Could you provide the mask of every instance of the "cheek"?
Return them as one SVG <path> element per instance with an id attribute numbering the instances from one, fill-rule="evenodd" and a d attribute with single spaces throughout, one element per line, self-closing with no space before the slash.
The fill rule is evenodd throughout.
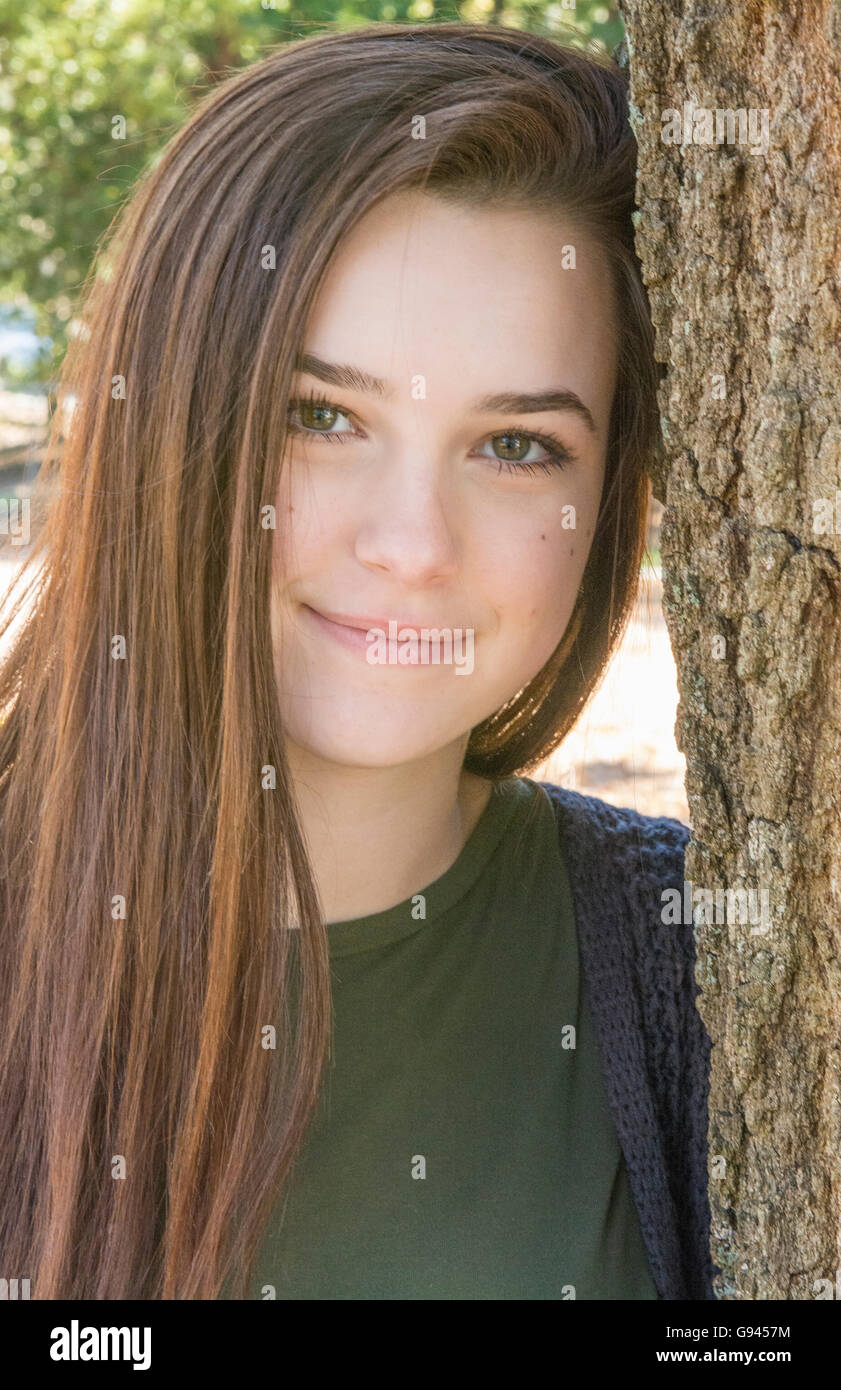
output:
<path id="1" fill-rule="evenodd" d="M 496 613 L 501 633 L 505 632 L 508 640 L 522 646 L 548 648 L 547 656 L 561 638 L 576 600 L 588 553 L 588 542 L 578 529 L 564 527 L 562 517 L 531 525 L 523 534 L 509 533 L 498 540 L 492 555 L 486 556 L 486 579 L 490 604 Z"/>
<path id="2" fill-rule="evenodd" d="M 310 570 L 319 564 L 319 557 L 328 553 L 331 546 L 331 528 L 342 514 L 341 509 L 331 504 L 329 497 L 323 496 L 323 487 L 317 487 L 311 472 L 302 461 L 296 459 L 293 464 L 284 467 L 279 484 L 276 505 L 276 528 L 273 547 L 273 561 L 276 575 L 288 578 Z"/>

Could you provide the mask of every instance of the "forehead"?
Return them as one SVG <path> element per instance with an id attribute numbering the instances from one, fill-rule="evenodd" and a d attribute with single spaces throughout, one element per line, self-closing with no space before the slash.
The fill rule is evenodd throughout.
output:
<path id="1" fill-rule="evenodd" d="M 563 214 L 499 206 L 473 207 L 416 192 L 390 196 L 368 212 L 339 247 L 316 301 L 307 331 L 306 350 L 328 360 L 350 363 L 401 386 L 418 373 L 427 379 L 428 399 L 458 401 L 497 387 L 531 389 L 562 384 L 580 392 L 597 418 L 609 405 L 614 383 L 617 332 L 607 262 L 599 246 Z"/>

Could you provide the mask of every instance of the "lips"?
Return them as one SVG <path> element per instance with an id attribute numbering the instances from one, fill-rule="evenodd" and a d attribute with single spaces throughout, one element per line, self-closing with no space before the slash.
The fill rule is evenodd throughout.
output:
<path id="1" fill-rule="evenodd" d="M 359 617 L 326 613 L 303 604 L 302 611 L 309 622 L 317 627 L 321 633 L 330 637 L 339 644 L 347 649 L 364 654 L 368 649 L 367 633 L 372 627 L 378 625 L 377 621 Z"/>
<path id="2" fill-rule="evenodd" d="M 422 649 L 429 647 L 429 642 L 420 638 L 420 633 L 423 628 L 431 629 L 437 625 L 428 622 L 398 621 L 395 630 L 388 625 L 397 621 L 379 616 L 364 616 L 341 614 L 316 609 L 306 604 L 301 604 L 301 609 L 307 620 L 323 634 L 328 636 L 347 649 L 365 654 L 371 649 L 367 634 L 375 629 L 388 637 L 393 630 L 398 634 L 407 628 L 416 634 Z M 439 631 L 447 630 L 438 626 Z"/>
<path id="3" fill-rule="evenodd" d="M 379 616 L 358 616 L 346 615 L 326 610 L 317 610 L 308 605 L 302 605 L 317 616 L 335 625 L 366 632 L 376 629 L 388 633 L 390 623 L 396 623 L 398 632 L 406 627 L 419 633 L 423 628 L 444 630 L 445 625 L 434 623 L 428 620 L 398 619 Z"/>

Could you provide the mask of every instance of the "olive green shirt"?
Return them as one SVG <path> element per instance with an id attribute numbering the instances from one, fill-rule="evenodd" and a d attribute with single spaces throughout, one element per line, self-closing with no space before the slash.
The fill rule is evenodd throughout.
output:
<path id="1" fill-rule="evenodd" d="M 570 887 L 551 802 L 536 782 L 511 777 L 495 785 L 485 810 L 455 863 L 421 894 L 369 917 L 328 925 L 334 1007 L 333 1048 L 317 1115 L 296 1168 L 284 1217 L 277 1211 L 263 1234 L 249 1298 L 308 1299 L 656 1299 L 623 1158 L 608 1107 L 579 959 Z"/>

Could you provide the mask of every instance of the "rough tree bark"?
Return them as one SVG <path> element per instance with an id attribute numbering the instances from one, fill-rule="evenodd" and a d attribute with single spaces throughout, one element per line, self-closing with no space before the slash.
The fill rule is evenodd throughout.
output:
<path id="1" fill-rule="evenodd" d="M 743 1299 L 841 1297 L 841 1157 L 841 386 L 841 5 L 829 1 L 625 0 L 634 126 L 639 145 L 637 237 L 665 372 L 659 396 L 666 458 L 654 468 L 654 493 L 665 505 L 662 545 L 666 618 L 679 670 L 678 742 L 687 759 L 687 792 L 692 830 L 685 871 L 695 909 L 700 1010 L 714 1042 L 709 1131 L 713 1258 L 722 1268 L 717 1297 Z M 755 889 L 753 923 L 741 922 L 735 900 L 712 910 L 698 889 Z M 745 112 L 745 126 L 720 124 L 722 143 L 705 144 L 705 111 Z M 768 122 L 768 149 L 761 149 L 762 111 Z"/>

